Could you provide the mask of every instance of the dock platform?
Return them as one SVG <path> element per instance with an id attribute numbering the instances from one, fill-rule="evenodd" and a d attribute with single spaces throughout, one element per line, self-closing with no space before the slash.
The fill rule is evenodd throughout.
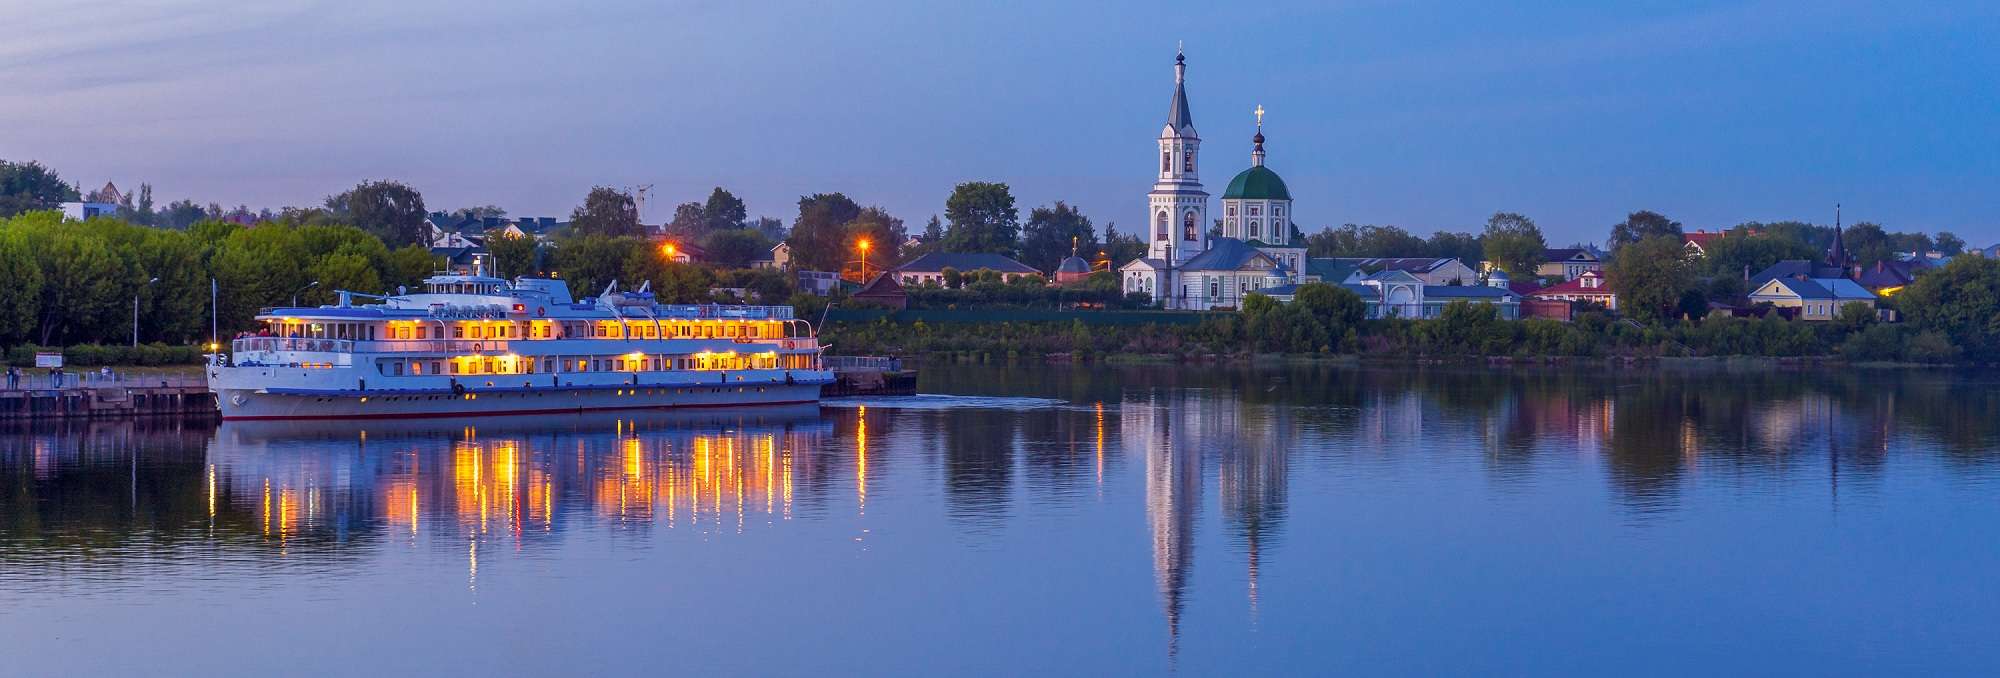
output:
<path id="1" fill-rule="evenodd" d="M 836 375 L 835 382 L 822 387 L 822 397 L 895 396 L 916 395 L 917 374 L 915 370 L 904 368 L 900 358 L 863 356 L 829 356 L 824 359 L 825 366 Z"/>
<path id="2" fill-rule="evenodd" d="M 58 387 L 42 377 L 13 388 L 0 388 L 0 420 L 77 419 L 95 419 L 152 417 L 207 418 L 219 415 L 214 396 L 200 378 L 108 380 L 87 379 L 81 384 L 66 383 Z"/>

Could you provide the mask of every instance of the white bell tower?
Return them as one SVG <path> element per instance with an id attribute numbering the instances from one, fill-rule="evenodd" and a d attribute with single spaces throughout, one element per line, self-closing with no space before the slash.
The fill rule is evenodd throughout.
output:
<path id="1" fill-rule="evenodd" d="M 1185 91 L 1185 53 L 1177 53 L 1175 68 L 1176 83 L 1168 118 L 1158 139 L 1159 155 L 1156 183 L 1148 195 L 1149 209 L 1147 224 L 1150 257 L 1165 260 L 1171 265 L 1177 265 L 1206 250 L 1209 224 L 1206 208 L 1208 196 L 1199 180 L 1199 137 L 1194 126 Z"/>

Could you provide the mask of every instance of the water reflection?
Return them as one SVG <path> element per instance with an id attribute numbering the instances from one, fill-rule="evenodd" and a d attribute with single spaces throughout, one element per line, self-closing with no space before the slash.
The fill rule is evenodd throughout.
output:
<path id="1" fill-rule="evenodd" d="M 643 558 L 669 533 L 723 540 L 799 520 L 807 525 L 765 545 L 811 563 L 854 530 L 889 528 L 901 539 L 884 556 L 956 567 L 1023 565 L 999 552 L 968 560 L 958 549 L 1052 543 L 1024 560 L 1078 561 L 1087 573 L 1110 572 L 1121 559 L 1144 557 L 1151 576 L 1147 614 L 1161 629 L 1151 653 L 1169 663 L 1191 652 L 1227 653 L 1230 625 L 1270 632 L 1268 608 L 1321 594 L 1297 579 L 1330 569 L 1327 541 L 1383 539 L 1384 532 L 1438 530 L 1437 516 L 1475 522 L 1523 497 L 1560 499 L 1570 520 L 1639 530 L 1710 504 L 1799 512 L 1785 497 L 1814 496 L 1816 511 L 1838 510 L 1846 497 L 1934 491 L 1930 481 L 1983 486 L 1994 479 L 2000 386 L 1989 374 L 1949 372 L 1490 371 L 1321 367 L 1027 370 L 969 366 L 927 371 L 924 390 L 979 397 L 940 401 L 882 401 L 711 414 L 497 420 L 476 423 L 230 424 L 218 428 L 139 422 L 16 428 L 0 439 L 0 592 L 74 594 L 85 584 L 144 589 L 176 565 L 268 577 L 377 563 L 388 550 L 462 568 L 466 590 L 481 591 L 482 567 L 526 553 L 561 558 L 598 544 Z M 1043 612 L 1058 615 L 1125 602 L 1108 593 Z M 1498 558 L 1517 544 L 1459 542 L 1468 557 Z M 883 584 L 851 572 L 827 584 L 867 589 Z M 732 558 L 727 548 L 681 549 L 680 558 Z M 1399 516 L 1412 496 L 1436 516 Z M 1063 531 L 1123 529 L 1061 541 Z M 1004 405 L 1015 397 L 1043 398 L 1030 408 Z"/>

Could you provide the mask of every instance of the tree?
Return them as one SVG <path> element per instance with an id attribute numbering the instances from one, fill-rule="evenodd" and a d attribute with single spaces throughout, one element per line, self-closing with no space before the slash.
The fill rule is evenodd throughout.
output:
<path id="1" fill-rule="evenodd" d="M 1353 291 L 1327 283 L 1305 283 L 1295 290 L 1293 303 L 1306 311 L 1328 330 L 1330 337 L 1341 337 L 1359 326 L 1366 314 L 1365 302 Z"/>
<path id="2" fill-rule="evenodd" d="M 598 235 L 576 235 L 562 239 L 554 249 L 555 268 L 567 282 L 571 292 L 576 297 L 595 296 L 610 282 L 621 278 L 628 270 L 627 259 L 644 259 L 658 262 L 663 258 L 655 254 L 647 242 L 635 237 L 610 237 Z"/>
<path id="3" fill-rule="evenodd" d="M 1426 242 L 1398 226 L 1384 226 L 1368 225 L 1360 227 L 1356 241 L 1358 253 L 1353 256 L 1376 257 L 1393 257 L 1420 256 L 1426 248 Z"/>
<path id="4" fill-rule="evenodd" d="M 428 214 L 421 194 L 409 186 L 393 181 L 367 181 L 346 192 L 327 198 L 326 203 L 329 210 L 350 220 L 355 225 L 375 235 L 391 246 L 399 246 L 426 242 L 425 220 Z M 210 210 L 211 216 L 221 210 Z"/>
<path id="5" fill-rule="evenodd" d="M 1533 220 L 1521 214 L 1508 212 L 1496 212 L 1487 221 L 1483 238 L 1484 259 L 1515 278 L 1524 280 L 1534 275 L 1545 255 L 1547 247 L 1543 234 Z"/>
<path id="6" fill-rule="evenodd" d="M 570 229 L 578 236 L 625 237 L 635 237 L 647 235 L 640 222 L 636 205 L 631 195 L 613 188 L 597 186 L 590 191 L 583 204 L 572 211 Z"/>
<path id="7" fill-rule="evenodd" d="M 1799 240 L 1761 235 L 1751 236 L 1745 229 L 1731 229 L 1722 237 L 1711 241 L 1705 248 L 1706 253 L 1695 261 L 1700 273 L 1710 276 L 1742 278 L 1760 271 L 1781 260 L 1796 259 L 1817 260 L 1820 256 L 1811 246 Z"/>
<path id="8" fill-rule="evenodd" d="M 1934 241 L 1935 249 L 1944 255 L 1953 256 L 1964 252 L 1965 241 L 1954 233 L 1946 231 L 1941 231 L 1936 234 Z"/>
<path id="9" fill-rule="evenodd" d="M 1428 256 L 1439 258 L 1456 258 L 1470 266 L 1476 266 L 1483 256 L 1484 247 L 1482 238 L 1469 233 L 1438 230 L 1427 239 L 1425 249 Z M 1303 237 L 1299 237 L 1297 241 L 1303 241 Z"/>
<path id="10" fill-rule="evenodd" d="M 1052 205 L 1032 209 L 1023 230 L 1020 260 L 1031 267 L 1044 271 L 1054 271 L 1061 261 L 1073 252 L 1088 259 L 1098 250 L 1096 230 L 1090 219 L 1063 201 L 1057 201 Z"/>
<path id="11" fill-rule="evenodd" d="M 43 288 L 43 276 L 27 236 L 18 232 L 0 232 L 0 343 L 15 345 L 34 340 L 40 316 L 40 305 Z"/>
<path id="12" fill-rule="evenodd" d="M 497 218 L 504 218 L 508 213 L 506 209 L 491 204 L 468 207 L 464 207 L 454 210 L 450 215 L 462 219 L 482 219 L 490 217 Z"/>
<path id="13" fill-rule="evenodd" d="M 1115 222 L 1107 222 L 1102 250 L 1115 267 L 1145 256 L 1147 249 L 1146 243 L 1138 235 L 1127 235 L 1119 233 Z"/>
<path id="14" fill-rule="evenodd" d="M 538 245 L 534 238 L 503 231 L 488 237 L 485 244 L 493 262 L 494 274 L 501 277 L 533 275 L 536 271 L 536 256 Z"/>
<path id="15" fill-rule="evenodd" d="M 1612 260 L 1607 270 L 1609 280 L 1618 296 L 1620 310 L 1634 318 L 1645 321 L 1666 319 L 1688 289 L 1692 289 L 1692 269 L 1680 237 L 1672 235 L 1655 235 L 1629 244 L 1613 253 Z"/>
<path id="16" fill-rule="evenodd" d="M 1611 235 L 1606 245 L 1614 252 L 1625 245 L 1632 244 L 1648 238 L 1670 236 L 1678 240 L 1683 232 L 1681 224 L 1662 215 L 1648 210 L 1642 210 L 1629 214 L 1625 221 L 1613 225 Z"/>
<path id="17" fill-rule="evenodd" d="M 1876 310 L 1869 304 L 1861 302 L 1849 302 L 1841 306 L 1836 319 L 1836 325 L 1849 332 L 1863 329 L 1877 320 Z"/>
<path id="18" fill-rule="evenodd" d="M 377 270 L 365 256 L 351 253 L 338 253 L 319 258 L 309 269 L 310 280 L 320 283 L 305 293 L 301 303 L 310 305 L 328 303 L 334 300 L 337 292 L 342 290 L 369 293 L 378 293 L 382 291 L 382 283 Z"/>
<path id="19" fill-rule="evenodd" d="M 666 228 L 668 232 L 680 237 L 698 239 L 706 235 L 707 229 L 702 203 L 686 202 L 676 206 L 673 217 Z"/>
<path id="20" fill-rule="evenodd" d="M 159 225 L 174 229 L 185 229 L 197 223 L 221 216 L 208 213 L 206 209 L 190 200 L 183 199 L 171 202 L 167 207 L 157 218 Z"/>
<path id="21" fill-rule="evenodd" d="M 747 216 L 747 209 L 743 201 L 721 187 L 715 187 L 702 207 L 702 216 L 707 230 L 712 232 L 720 230 L 745 228 Z"/>
<path id="22" fill-rule="evenodd" d="M 846 226 L 860 215 L 861 208 L 845 195 L 837 193 L 802 196 L 799 201 L 799 213 L 788 239 L 795 268 L 820 271 L 839 271 L 849 252 L 848 243 L 843 242 L 846 236 Z"/>
<path id="23" fill-rule="evenodd" d="M 412 244 L 391 251 L 386 259 L 382 273 L 383 281 L 390 289 L 397 287 L 413 287 L 440 268 L 441 264 L 440 258 L 433 256 L 425 245 Z"/>
<path id="24" fill-rule="evenodd" d="M 866 240 L 870 246 L 867 252 L 871 270 L 881 270 L 901 262 L 901 246 L 905 236 L 903 222 L 877 205 L 862 209 L 844 228 L 846 235 L 843 242 L 847 244 L 851 256 L 858 254 L 855 250 L 859 242 Z"/>
<path id="25" fill-rule="evenodd" d="M 1018 246 L 1019 236 L 1018 210 L 1008 184 L 993 182 L 966 182 L 957 185 L 946 203 L 946 217 L 950 225 L 944 236 L 943 249 L 953 252 L 1013 254 Z"/>
<path id="26" fill-rule="evenodd" d="M 769 240 L 775 242 L 782 241 L 787 235 L 787 231 L 782 220 L 769 217 L 758 217 L 754 222 L 747 225 Z"/>
<path id="27" fill-rule="evenodd" d="M 308 269 L 311 264 L 306 255 L 303 240 L 294 228 L 281 227 L 239 229 L 232 232 L 218 246 L 211 260 L 211 271 L 220 286 L 220 325 L 225 328 L 243 328 L 251 326 L 258 311 L 264 307 L 288 304 L 293 293 L 310 281 Z"/>
<path id="28" fill-rule="evenodd" d="M 930 216 L 926 226 L 922 238 L 927 243 L 933 243 L 942 242 L 944 235 L 944 230 L 938 215 L 934 214 Z"/>
<path id="29" fill-rule="evenodd" d="M 111 328 L 122 322 L 120 282 L 127 277 L 121 261 L 102 240 L 77 233 L 57 229 L 44 235 L 35 253 L 43 279 L 38 343 L 45 345 L 58 341 L 88 340 L 112 335 Z"/>
<path id="30" fill-rule="evenodd" d="M 1912 324 L 1927 332 L 1940 333 L 1964 352 L 1965 357 L 1981 363 L 2000 360 L 2000 260 L 1982 257 L 1963 256 L 1955 258 L 1943 267 L 1920 275 L 1895 297 L 1897 307 Z"/>
<path id="31" fill-rule="evenodd" d="M 132 224 L 152 226 L 157 225 L 158 215 L 154 209 L 154 201 L 151 184 L 142 182 L 137 192 L 129 192 L 122 196 L 117 212 L 118 218 Z"/>
<path id="32" fill-rule="evenodd" d="M 24 212 L 57 209 L 62 202 L 79 200 L 79 195 L 76 189 L 53 172 L 36 162 L 16 163 L 0 160 L 0 218 L 11 217 Z"/>
<path id="33" fill-rule="evenodd" d="M 1843 234 L 1843 247 L 1856 265 L 1866 268 L 1878 262 L 1893 259 L 1895 254 L 1895 248 L 1890 236 L 1880 225 L 1870 222 L 1858 222 L 1846 228 Z"/>
<path id="34" fill-rule="evenodd" d="M 769 250 L 773 244 L 756 230 L 741 228 L 731 228 L 712 231 L 702 245 L 707 253 L 707 260 L 723 268 L 745 268 L 760 255 Z"/>

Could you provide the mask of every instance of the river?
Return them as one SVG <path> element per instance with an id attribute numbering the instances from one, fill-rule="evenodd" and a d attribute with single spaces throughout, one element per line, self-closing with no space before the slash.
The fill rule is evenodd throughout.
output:
<path id="1" fill-rule="evenodd" d="M 2000 582 L 2000 374 L 1956 371 L 1687 371 L 1658 368 L 1514 370 L 1316 366 L 1200 367 L 1162 365 L 1109 368 L 946 366 L 926 369 L 918 396 L 720 413 L 382 423 L 221 425 L 127 422 L 13 428 L 0 436 L 0 674 L 567 675 L 907 675 L 1970 674 L 2000 671 L 1992 608 Z"/>

